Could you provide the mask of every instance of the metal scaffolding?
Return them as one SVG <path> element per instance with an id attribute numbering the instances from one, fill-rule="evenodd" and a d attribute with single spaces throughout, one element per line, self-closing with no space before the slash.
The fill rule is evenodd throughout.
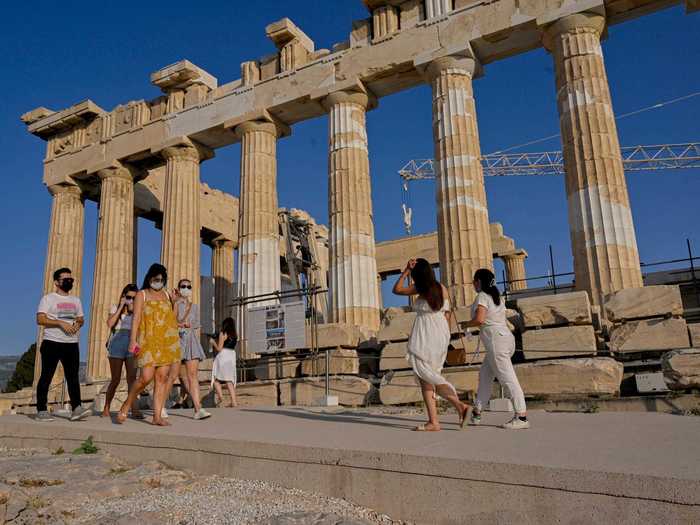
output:
<path id="1" fill-rule="evenodd" d="M 700 142 L 680 144 L 644 145 L 621 148 L 624 171 L 646 171 L 700 167 Z M 561 151 L 554 152 L 491 154 L 482 156 L 482 164 L 485 176 L 564 175 L 563 155 Z M 398 171 L 403 181 L 435 179 L 434 159 L 412 159 Z"/>
<path id="2" fill-rule="evenodd" d="M 691 143 L 636 146 L 621 148 L 622 159 L 624 170 L 628 172 L 691 168 L 700 168 L 700 142 Z M 498 153 L 481 156 L 484 176 L 531 176 L 564 175 L 563 155 L 561 151 L 536 153 Z M 402 184 L 402 207 L 404 224 L 407 234 L 411 234 L 412 226 L 412 211 L 409 201 L 409 181 L 435 179 L 434 159 L 412 159 L 399 170 Z"/>

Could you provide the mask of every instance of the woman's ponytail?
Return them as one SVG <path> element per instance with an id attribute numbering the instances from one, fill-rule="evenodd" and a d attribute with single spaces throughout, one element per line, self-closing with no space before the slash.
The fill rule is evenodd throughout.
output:
<path id="1" fill-rule="evenodd" d="M 500 305 L 501 300 L 499 291 L 496 285 L 495 275 L 488 269 L 483 268 L 476 271 L 473 279 L 479 283 L 481 291 L 491 296 L 495 305 Z"/>

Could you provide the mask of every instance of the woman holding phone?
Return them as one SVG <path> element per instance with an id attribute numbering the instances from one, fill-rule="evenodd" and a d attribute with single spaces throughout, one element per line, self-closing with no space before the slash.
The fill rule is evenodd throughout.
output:
<path id="1" fill-rule="evenodd" d="M 162 416 L 167 391 L 168 377 L 171 365 L 180 362 L 181 356 L 180 341 L 176 317 L 171 297 L 165 288 L 167 284 L 167 269 L 159 264 L 152 264 L 144 279 L 142 287 L 135 298 L 132 328 L 130 333 L 129 352 L 136 355 L 136 362 L 141 371 L 140 377 L 129 391 L 129 396 L 122 406 L 116 418 L 117 423 L 123 423 L 126 419 L 128 410 L 142 391 L 155 379 L 153 415 L 152 425 L 165 426 L 170 425 Z"/>
<path id="2" fill-rule="evenodd" d="M 121 380 L 122 367 L 126 368 L 126 377 L 128 389 L 130 391 L 136 379 L 137 370 L 133 357 L 128 351 L 134 309 L 133 304 L 139 288 L 134 284 L 127 284 L 122 291 L 118 305 L 113 305 L 107 320 L 107 325 L 111 332 L 107 345 L 107 350 L 110 368 L 111 380 L 107 389 L 104 408 L 101 417 L 109 417 L 111 403 Z M 144 415 L 132 405 L 131 412 L 133 419 L 143 419 Z"/>

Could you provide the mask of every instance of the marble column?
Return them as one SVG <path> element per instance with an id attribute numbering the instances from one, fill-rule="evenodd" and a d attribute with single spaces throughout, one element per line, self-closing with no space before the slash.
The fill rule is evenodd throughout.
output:
<path id="1" fill-rule="evenodd" d="M 219 330 L 224 319 L 231 315 L 232 307 L 231 308 L 233 286 L 234 264 L 234 242 L 225 239 L 213 240 L 212 246 L 211 267 L 211 274 L 214 279 L 214 321 L 216 329 Z"/>
<path id="2" fill-rule="evenodd" d="M 643 286 L 634 226 L 623 167 L 616 125 L 600 41 L 605 22 L 604 17 L 590 14 L 576 14 L 560 19 L 544 31 L 544 46 L 552 53 L 555 67 L 557 98 L 563 147 L 565 178 L 576 288 L 588 291 L 593 304 L 601 304 L 605 295 L 620 289 Z"/>
<path id="3" fill-rule="evenodd" d="M 523 249 L 509 254 L 505 254 L 500 257 L 504 263 L 506 275 L 506 279 L 508 282 L 508 290 L 513 291 L 523 290 L 527 289 L 527 285 L 525 267 L 525 261 L 527 254 Z"/>
<path id="4" fill-rule="evenodd" d="M 371 189 L 365 115 L 369 100 L 367 94 L 354 92 L 336 92 L 325 98 L 323 104 L 329 115 L 329 210 L 330 238 L 329 242 L 330 298 L 331 321 L 361 326 L 371 330 L 379 329 L 379 302 L 376 279 L 377 275 Z"/>
<path id="5" fill-rule="evenodd" d="M 246 297 L 279 292 L 281 288 L 279 237 L 278 204 L 276 181 L 277 164 L 276 157 L 276 143 L 279 133 L 277 126 L 271 122 L 251 121 L 236 126 L 236 132 L 241 138 L 240 200 L 239 216 L 238 276 L 239 296 Z M 251 304 L 251 307 L 274 303 L 276 300 Z"/>
<path id="6" fill-rule="evenodd" d="M 84 202 L 80 188 L 75 185 L 55 185 L 48 188 L 53 197 L 44 274 L 42 294 L 46 294 L 55 291 L 53 276 L 54 271 L 62 267 L 70 268 L 75 280 L 72 295 L 80 296 L 81 287 L 84 235 Z M 41 370 L 41 360 L 39 352 L 43 331 L 39 328 L 37 340 L 37 357 L 35 361 L 34 378 L 34 387 L 38 381 Z M 59 364 L 53 383 L 60 383 L 63 379 L 63 373 L 62 368 Z"/>
<path id="7" fill-rule="evenodd" d="M 106 323 L 111 305 L 118 304 L 121 292 L 124 286 L 132 282 L 134 257 L 134 181 L 132 173 L 128 168 L 119 165 L 98 171 L 101 181 L 96 255 L 89 324 L 87 378 L 89 382 L 110 378 L 110 369 L 105 344 L 109 336 L 109 330 Z"/>
<path id="8" fill-rule="evenodd" d="M 166 168 L 163 209 L 163 225 L 161 251 L 161 261 L 168 271 L 168 288 L 175 288 L 180 279 L 189 279 L 193 284 L 192 302 L 199 305 L 200 293 L 199 287 L 200 279 L 201 220 L 200 215 L 200 162 L 206 158 L 203 150 L 190 144 L 182 144 L 164 148 L 161 153 L 166 161 Z"/>
<path id="9" fill-rule="evenodd" d="M 433 127 L 436 182 L 436 197 L 438 221 L 438 248 L 442 283 L 448 288 L 451 299 L 458 308 L 471 304 L 475 294 L 472 284 L 474 272 L 480 268 L 493 268 L 492 249 L 475 104 L 473 93 L 472 80 L 478 65 L 473 59 L 465 57 L 443 57 L 431 62 L 425 71 L 432 85 L 433 103 Z"/>

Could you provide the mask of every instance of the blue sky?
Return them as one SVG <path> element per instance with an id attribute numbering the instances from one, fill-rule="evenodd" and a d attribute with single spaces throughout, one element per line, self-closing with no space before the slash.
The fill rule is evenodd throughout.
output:
<path id="1" fill-rule="evenodd" d="M 310 0 L 291 2 L 268 0 L 256 3 L 212 1 L 204 6 L 195 2 L 106 2 L 99 6 L 93 2 L 14 2 L 4 6 L 0 32 L 3 96 L 0 121 L 5 225 L 0 231 L 2 286 L 5 299 L 0 308 L 0 354 L 18 354 L 25 350 L 35 337 L 34 312 L 40 296 L 51 200 L 41 181 L 45 143 L 27 133 L 18 117 L 24 112 L 42 105 L 58 111 L 88 97 L 107 110 L 126 101 L 159 96 L 159 90 L 149 83 L 149 73 L 185 57 L 217 77 L 221 84 L 240 77 L 240 62 L 264 56 L 275 49 L 264 33 L 265 25 L 288 15 L 323 49 L 348 38 L 352 20 L 368 16 L 360 0 L 332 1 Z M 686 15 L 680 6 L 613 27 L 603 45 L 615 112 L 621 114 L 700 90 L 700 49 L 697 45 L 699 14 Z M 474 83 L 483 153 L 488 153 L 559 132 L 552 61 L 542 49 L 486 66 L 484 77 Z M 423 86 L 381 100 L 378 108 L 367 115 L 377 241 L 402 236 L 401 193 L 397 172 L 409 159 L 432 157 L 431 102 L 429 87 Z M 530 275 L 547 273 L 548 245 L 552 245 L 558 271 L 570 271 L 572 266 L 563 178 L 508 177 L 487 179 L 486 186 L 491 221 L 501 221 L 507 234 L 528 251 L 527 270 Z M 642 262 L 686 257 L 685 239 L 689 237 L 700 254 L 699 212 L 700 178 L 697 169 L 628 175 L 628 184 Z M 304 208 L 321 222 L 327 222 L 327 121 L 323 118 L 295 125 L 292 134 L 278 145 L 278 185 L 280 206 Z M 621 145 L 673 143 L 700 140 L 700 96 L 618 121 Z M 213 186 L 238 194 L 239 145 L 217 151 L 216 158 L 202 165 L 202 180 Z M 416 234 L 435 230 L 435 204 L 431 182 L 414 183 L 411 194 Z M 97 221 L 96 204 L 87 202 L 82 302 L 89 307 Z M 160 233 L 147 221 L 139 221 L 139 276 L 159 255 Z M 520 151 L 559 150 L 560 142 L 556 139 L 527 147 Z M 202 249 L 202 271 L 209 269 L 209 248 Z M 393 302 L 386 284 L 384 291 L 385 304 Z"/>

